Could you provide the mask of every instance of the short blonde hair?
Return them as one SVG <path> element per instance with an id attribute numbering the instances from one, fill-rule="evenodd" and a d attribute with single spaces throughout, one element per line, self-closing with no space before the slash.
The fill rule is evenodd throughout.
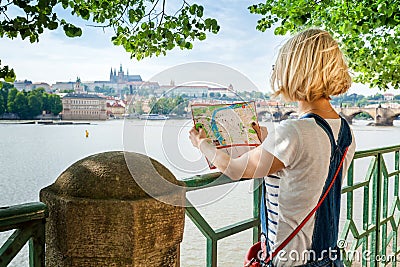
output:
<path id="1" fill-rule="evenodd" d="M 328 32 L 317 29 L 309 29 L 294 36 L 286 42 L 280 50 L 271 77 L 271 85 L 275 96 L 281 95 L 285 100 L 292 101 L 306 101 L 311 102 L 321 98 L 328 98 L 334 95 L 338 95 L 346 92 L 351 87 L 351 78 L 343 55 L 339 48 L 337 43 Z"/>

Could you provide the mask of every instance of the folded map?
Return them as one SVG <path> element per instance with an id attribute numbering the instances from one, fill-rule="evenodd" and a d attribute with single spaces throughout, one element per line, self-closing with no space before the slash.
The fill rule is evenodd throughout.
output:
<path id="1" fill-rule="evenodd" d="M 222 149 L 232 157 L 235 158 L 258 146 L 260 143 L 256 132 L 251 125 L 254 123 L 258 125 L 255 102 L 239 102 L 241 103 L 225 104 L 195 104 L 191 105 L 192 115 L 196 130 L 200 126 L 205 130 L 207 137 L 212 140 L 217 149 Z M 206 159 L 211 169 L 216 168 Z"/>

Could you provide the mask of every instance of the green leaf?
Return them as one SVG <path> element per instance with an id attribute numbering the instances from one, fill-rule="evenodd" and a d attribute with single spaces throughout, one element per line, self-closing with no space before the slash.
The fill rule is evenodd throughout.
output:
<path id="1" fill-rule="evenodd" d="M 189 12 L 191 15 L 195 15 L 196 13 L 197 5 L 193 4 L 195 5 L 190 6 L 189 11 Z"/>
<path id="2" fill-rule="evenodd" d="M 202 41 L 206 39 L 206 34 L 202 32 L 201 34 L 200 32 L 199 39 L 201 41 Z"/>
<path id="3" fill-rule="evenodd" d="M 190 49 L 192 49 L 193 48 L 193 44 L 189 42 L 186 42 L 185 44 L 185 48 Z"/>
<path id="4" fill-rule="evenodd" d="M 68 23 L 63 26 L 63 27 L 65 34 L 69 37 L 78 37 L 82 35 L 82 31 L 81 28 L 75 26 L 75 25 Z"/>
<path id="5" fill-rule="evenodd" d="M 196 14 L 198 17 L 202 17 L 203 16 L 203 12 L 204 10 L 203 6 L 199 6 L 197 10 Z"/>
<path id="6" fill-rule="evenodd" d="M 61 0 L 62 6 L 65 10 L 66 9 L 68 8 L 68 0 Z"/>
<path id="7" fill-rule="evenodd" d="M 79 10 L 79 13 L 82 18 L 86 20 L 88 20 L 90 18 L 90 14 L 88 9 L 84 8 L 83 8 Z"/>
<path id="8" fill-rule="evenodd" d="M 58 28 L 58 23 L 56 22 L 49 22 L 48 27 L 49 30 L 54 30 Z"/>
<path id="9" fill-rule="evenodd" d="M 129 21 L 130 23 L 134 23 L 136 20 L 136 13 L 134 9 L 130 9 L 128 12 Z"/>

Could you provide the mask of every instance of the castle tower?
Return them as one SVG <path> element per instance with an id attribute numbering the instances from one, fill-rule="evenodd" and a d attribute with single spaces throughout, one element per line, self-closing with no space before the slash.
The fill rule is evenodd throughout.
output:
<path id="1" fill-rule="evenodd" d="M 120 69 L 118 73 L 118 81 L 116 82 L 120 83 L 123 83 L 124 81 L 124 73 L 122 69 L 122 64 L 120 64 Z"/>
<path id="2" fill-rule="evenodd" d="M 77 79 L 75 83 L 74 88 L 75 93 L 80 94 L 84 93 L 84 88 L 79 77 L 77 77 Z"/>
<path id="3" fill-rule="evenodd" d="M 113 72 L 112 67 L 110 71 L 110 76 L 109 81 L 112 82 L 113 82 L 114 76 L 113 77 Z"/>

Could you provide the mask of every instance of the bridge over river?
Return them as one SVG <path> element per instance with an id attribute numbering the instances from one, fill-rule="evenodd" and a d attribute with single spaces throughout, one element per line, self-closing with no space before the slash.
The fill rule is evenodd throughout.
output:
<path id="1" fill-rule="evenodd" d="M 400 115 L 400 108 L 368 107 L 338 107 L 334 109 L 351 124 L 354 117 L 361 113 L 366 113 L 370 115 L 374 120 L 374 125 L 381 126 L 393 126 L 393 121 L 396 117 Z M 281 120 L 288 119 L 291 114 L 297 114 L 297 107 L 274 106 L 257 107 L 257 111 L 259 118 L 269 113 L 276 122 Z"/>

